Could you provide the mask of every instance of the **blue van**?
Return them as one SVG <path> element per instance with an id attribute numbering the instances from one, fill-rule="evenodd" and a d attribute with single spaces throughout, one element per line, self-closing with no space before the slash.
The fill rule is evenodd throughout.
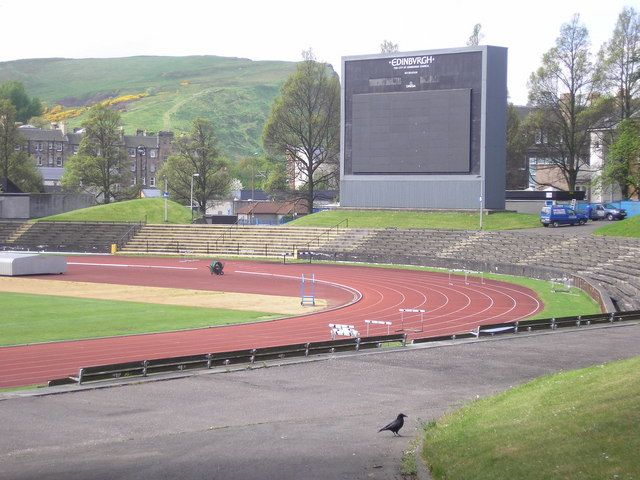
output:
<path id="1" fill-rule="evenodd" d="M 561 225 L 577 225 L 575 224 L 583 225 L 587 223 L 588 217 L 584 214 L 577 212 L 569 206 L 557 205 L 552 206 L 546 206 L 542 208 L 540 215 L 540 221 L 544 227 L 552 226 L 557 227 Z"/>

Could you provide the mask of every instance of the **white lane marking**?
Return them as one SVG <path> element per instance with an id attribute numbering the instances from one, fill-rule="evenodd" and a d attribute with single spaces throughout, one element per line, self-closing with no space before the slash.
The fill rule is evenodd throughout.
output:
<path id="1" fill-rule="evenodd" d="M 68 262 L 68 265 L 100 266 L 114 267 L 135 268 L 148 268 L 163 269 L 186 270 L 198 270 L 198 267 L 186 267 L 166 266 L 146 265 L 124 264 L 96 263 L 74 262 Z"/>

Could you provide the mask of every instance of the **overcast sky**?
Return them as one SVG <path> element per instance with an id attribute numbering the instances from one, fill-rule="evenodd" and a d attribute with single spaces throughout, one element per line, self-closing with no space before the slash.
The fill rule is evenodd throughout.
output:
<path id="1" fill-rule="evenodd" d="M 531 1 L 465 0 L 431 1 L 327 0 L 312 2 L 301 0 L 246 0 L 242 1 L 186 0 L 167 2 L 147 0 L 0 0 L 0 61 L 30 58 L 63 57 L 69 58 L 118 57 L 141 55 L 213 55 L 243 57 L 255 60 L 301 60 L 301 51 L 311 47 L 319 60 L 331 63 L 339 74 L 341 56 L 378 53 L 382 41 L 386 39 L 398 44 L 402 52 L 464 46 L 476 23 L 482 23 L 482 44 L 509 47 L 509 99 L 518 105 L 527 103 L 527 77 L 539 66 L 542 54 L 554 45 L 562 24 L 568 22 L 574 13 L 580 13 L 582 23 L 588 28 L 594 53 L 610 38 L 618 15 L 625 5 L 635 6 L 632 0 L 543 0 Z"/>

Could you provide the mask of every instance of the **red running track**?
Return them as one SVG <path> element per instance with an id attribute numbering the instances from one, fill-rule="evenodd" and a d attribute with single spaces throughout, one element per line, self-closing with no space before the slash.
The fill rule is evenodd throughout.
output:
<path id="1" fill-rule="evenodd" d="M 327 300 L 329 308 L 318 313 L 274 321 L 176 332 L 5 347 L 0 348 L 0 387 L 18 386 L 43 383 L 49 380 L 77 374 L 79 368 L 103 364 L 326 340 L 330 338 L 328 323 L 352 324 L 364 336 L 367 330 L 364 320 L 393 321 L 392 332 L 403 324 L 405 330 L 425 330 L 409 334 L 412 339 L 466 332 L 479 325 L 519 320 L 534 314 L 543 307 L 534 292 L 526 288 L 502 282 L 469 278 L 467 284 L 464 277 L 438 273 L 350 266 L 293 264 L 231 261 L 226 262 L 223 276 L 210 276 L 207 260 L 186 262 L 171 258 L 68 257 L 68 272 L 61 276 L 35 276 L 49 280 L 92 282 L 268 294 L 298 297 L 300 293 L 300 276 L 315 275 L 315 297 Z M 423 322 L 418 314 L 399 314 L 400 309 L 426 309 Z M 387 334 L 387 327 L 371 325 L 369 335 Z"/>

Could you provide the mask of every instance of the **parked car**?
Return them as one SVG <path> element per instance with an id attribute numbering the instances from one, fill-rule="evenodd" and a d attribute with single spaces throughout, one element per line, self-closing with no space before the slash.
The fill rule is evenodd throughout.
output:
<path id="1" fill-rule="evenodd" d="M 573 209 L 571 207 L 559 205 L 552 206 L 546 206 L 542 208 L 540 215 L 540 221 L 544 227 L 552 226 L 557 227 L 561 225 L 584 225 L 588 220 L 587 215 L 577 212 Z"/>
<path id="2" fill-rule="evenodd" d="M 609 203 L 596 203 L 592 204 L 591 215 L 591 220 L 597 220 L 606 219 L 610 221 L 615 220 L 621 220 L 626 218 L 627 214 L 626 210 L 618 207 L 616 205 Z"/>

